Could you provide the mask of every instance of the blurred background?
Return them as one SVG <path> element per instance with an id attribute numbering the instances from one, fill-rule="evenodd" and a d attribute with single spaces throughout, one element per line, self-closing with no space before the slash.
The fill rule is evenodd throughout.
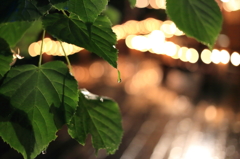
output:
<path id="1" fill-rule="evenodd" d="M 40 155 L 35 159 L 240 159 L 240 114 L 239 110 L 240 100 L 240 18 L 240 0 L 217 0 L 222 12 L 224 19 L 222 30 L 212 51 L 192 38 L 186 37 L 167 16 L 165 10 L 165 0 L 137 0 L 136 7 L 131 9 L 127 0 L 111 0 L 104 13 L 108 15 L 113 24 L 113 30 L 117 36 L 118 42 L 116 46 L 119 50 L 118 68 L 121 72 L 122 82 L 117 83 L 117 70 L 95 55 L 81 48 L 64 43 L 64 46 L 68 53 L 73 66 L 74 74 L 79 83 L 79 88 L 85 88 L 95 94 L 111 97 L 120 105 L 123 122 L 124 134 L 121 145 L 114 155 L 107 155 L 105 150 L 100 150 L 98 156 L 95 156 L 91 143 L 91 139 L 89 135 L 85 146 L 81 146 L 68 135 L 66 125 L 58 133 L 58 138 Z M 16 64 L 34 63 L 38 62 L 38 52 L 40 46 L 41 28 L 41 23 L 37 21 L 18 44 L 24 60 L 18 60 Z M 43 62 L 54 60 L 64 60 L 60 47 L 53 37 L 46 35 Z M 22 159 L 21 155 L 0 140 L 0 159 Z"/>

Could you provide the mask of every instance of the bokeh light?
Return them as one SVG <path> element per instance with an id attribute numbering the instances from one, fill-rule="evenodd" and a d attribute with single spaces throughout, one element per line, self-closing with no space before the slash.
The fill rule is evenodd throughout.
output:
<path id="1" fill-rule="evenodd" d="M 240 56 L 238 52 L 233 52 L 231 56 L 231 62 L 234 66 L 238 66 L 240 63 Z"/>
<path id="2" fill-rule="evenodd" d="M 201 60 L 206 64 L 210 64 L 211 62 L 211 51 L 208 49 L 204 49 L 201 54 Z"/>

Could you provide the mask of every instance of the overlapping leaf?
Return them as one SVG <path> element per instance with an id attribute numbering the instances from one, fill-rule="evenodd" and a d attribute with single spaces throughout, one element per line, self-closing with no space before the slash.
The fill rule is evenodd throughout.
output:
<path id="1" fill-rule="evenodd" d="M 4 141 L 23 155 L 25 159 L 34 159 L 50 142 L 56 138 L 55 134 L 62 125 L 69 122 L 77 107 L 78 97 L 77 82 L 69 73 L 68 69 L 64 63 L 57 61 L 47 63 L 39 67 L 32 65 L 25 65 L 18 67 L 14 67 L 8 74 L 0 90 L 0 96 L 2 104 L 0 106 L 0 135 Z"/>
<path id="2" fill-rule="evenodd" d="M 0 38 L 0 79 L 2 79 L 2 78 L 5 74 L 8 70 L 9 72 L 10 66 L 11 61 L 12 63 L 13 58 L 13 54 L 12 54 L 8 44 L 4 39 Z"/>
<path id="3" fill-rule="evenodd" d="M 129 0 L 130 5 L 133 9 L 134 8 L 136 4 L 136 0 Z"/>
<path id="4" fill-rule="evenodd" d="M 108 3 L 108 0 L 70 0 L 60 3 L 58 2 L 60 1 L 52 0 L 51 1 L 51 2 L 55 7 L 59 9 L 63 9 L 69 11 L 69 12 L 77 14 L 83 22 L 88 23 L 92 23 L 96 20 L 98 16 L 105 8 Z"/>
<path id="5" fill-rule="evenodd" d="M 206 45 L 211 49 L 213 46 L 219 33 L 220 33 L 222 24 L 222 15 L 218 6 L 215 0 L 207 0 L 209 1 L 203 0 L 167 0 L 167 13 L 170 17 L 176 24 L 179 29 L 185 32 L 188 36 L 196 38 L 199 41 Z"/>
<path id="6" fill-rule="evenodd" d="M 25 21 L 32 21 L 37 19 L 43 15 L 45 13 L 51 8 L 51 6 L 48 0 L 3 0 L 1 1 L 0 12 L 0 23 L 5 22 Z"/>
<path id="7" fill-rule="evenodd" d="M 112 100 L 108 98 L 98 96 L 91 93 L 84 89 L 79 94 L 79 106 L 75 115 L 69 125 L 69 134 L 80 143 L 84 145 L 88 134 L 91 134 L 92 138 L 92 143 L 97 152 L 100 149 L 106 149 L 108 153 L 113 154 L 117 150 L 121 140 L 123 132 L 121 124 L 121 117 L 117 103 Z"/>
<path id="8" fill-rule="evenodd" d="M 72 15 L 69 17 L 57 13 L 55 14 L 48 15 L 43 18 L 43 25 L 47 32 L 51 34 L 53 36 L 65 42 L 77 45 L 97 54 L 97 55 L 101 57 L 111 64 L 113 67 L 117 67 L 117 50 L 114 45 L 115 45 L 116 41 L 116 36 L 113 32 L 111 28 L 111 24 L 108 18 L 104 16 L 98 16 L 98 17 L 94 23 L 91 30 L 91 37 L 89 37 L 88 31 L 85 24 L 76 16 Z"/>
<path id="9" fill-rule="evenodd" d="M 32 22 L 21 21 L 21 22 L 2 23 L 0 25 L 0 37 L 4 38 L 7 41 L 10 46 L 15 46 L 18 41 L 20 40 L 23 35 L 32 24 Z"/>

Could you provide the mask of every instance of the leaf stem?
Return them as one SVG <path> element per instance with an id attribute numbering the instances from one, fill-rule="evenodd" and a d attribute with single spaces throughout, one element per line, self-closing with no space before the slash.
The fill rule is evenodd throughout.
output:
<path id="1" fill-rule="evenodd" d="M 60 10 L 62 11 L 64 15 L 68 16 L 64 10 Z"/>
<path id="2" fill-rule="evenodd" d="M 39 62 L 38 66 L 40 67 L 42 62 L 42 56 L 43 46 L 43 42 L 45 35 L 46 31 L 44 30 L 43 29 L 42 41 L 40 51 L 40 55 Z"/>
<path id="3" fill-rule="evenodd" d="M 69 69 L 71 74 L 73 75 L 72 67 L 69 59 L 67 55 L 63 46 L 62 41 L 59 40 L 61 46 L 65 56 L 66 60 L 68 64 Z"/>

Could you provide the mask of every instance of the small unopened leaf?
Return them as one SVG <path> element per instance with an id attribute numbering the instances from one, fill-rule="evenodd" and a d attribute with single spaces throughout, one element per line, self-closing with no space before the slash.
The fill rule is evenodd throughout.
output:
<path id="1" fill-rule="evenodd" d="M 88 134 L 91 134 L 93 147 L 96 149 L 96 153 L 100 149 L 106 149 L 109 154 L 113 154 L 118 148 L 121 142 L 121 137 L 122 139 L 123 132 L 121 124 L 121 117 L 119 109 L 117 103 L 110 99 L 105 97 L 101 97 L 91 93 L 84 89 L 79 93 L 79 106 L 69 126 L 69 134 L 81 144 L 84 145 Z"/>
<path id="2" fill-rule="evenodd" d="M 116 36 L 113 32 L 111 28 L 111 24 L 109 20 L 106 16 L 99 16 L 94 23 L 91 28 L 91 37 L 89 37 L 89 31 L 84 23 L 75 15 L 70 15 L 70 17 L 56 13 L 56 14 L 47 15 L 43 19 L 43 26 L 46 30 L 49 33 L 53 36 L 59 39 L 68 43 L 74 44 L 80 47 L 82 47 L 96 54 L 101 57 L 108 62 L 114 67 L 117 68 L 117 49 L 115 48 L 116 40 Z"/>
<path id="3" fill-rule="evenodd" d="M 25 21 L 32 21 L 37 19 L 43 15 L 45 13 L 51 8 L 51 6 L 48 0 L 4 0 L 6 1 L 1 1 L 0 12 L 0 23 L 5 22 Z"/>
<path id="4" fill-rule="evenodd" d="M 57 0 L 51 0 L 52 4 L 57 8 L 59 9 L 63 9 L 75 14 L 77 14 L 83 22 L 88 23 L 92 23 L 96 20 L 98 16 L 105 8 L 108 3 L 108 0 L 71 0 L 61 3 L 55 1 Z"/>
<path id="5" fill-rule="evenodd" d="M 15 46 L 16 44 L 21 38 L 28 29 L 33 23 L 34 22 L 30 22 L 22 21 L 21 22 L 17 22 L 1 23 L 0 26 L 0 37 L 4 38 L 8 43 L 11 46 Z"/>
<path id="6" fill-rule="evenodd" d="M 10 63 L 12 62 L 13 58 L 13 54 L 12 54 L 8 44 L 4 39 L 0 38 L 0 79 L 2 79 L 2 78 L 5 74 L 5 73 L 9 71 L 10 67 Z"/>
<path id="7" fill-rule="evenodd" d="M 188 36 L 196 38 L 199 41 L 206 45 L 207 45 L 211 50 L 221 30 L 222 24 L 222 15 L 218 5 L 215 1 L 216 0 L 167 0 L 167 13 L 170 18 L 176 23 L 177 27 L 188 35 Z"/>
<path id="8" fill-rule="evenodd" d="M 77 81 L 69 74 L 69 70 L 65 64 L 58 61 L 47 63 L 39 67 L 32 65 L 24 65 L 12 68 L 7 75 L 0 90 L 0 99 L 5 103 L 0 105 L 0 135 L 5 142 L 22 154 L 25 159 L 33 159 L 44 149 L 45 149 L 52 140 L 56 139 L 56 133 L 62 126 L 70 121 L 77 107 L 78 98 Z"/>

